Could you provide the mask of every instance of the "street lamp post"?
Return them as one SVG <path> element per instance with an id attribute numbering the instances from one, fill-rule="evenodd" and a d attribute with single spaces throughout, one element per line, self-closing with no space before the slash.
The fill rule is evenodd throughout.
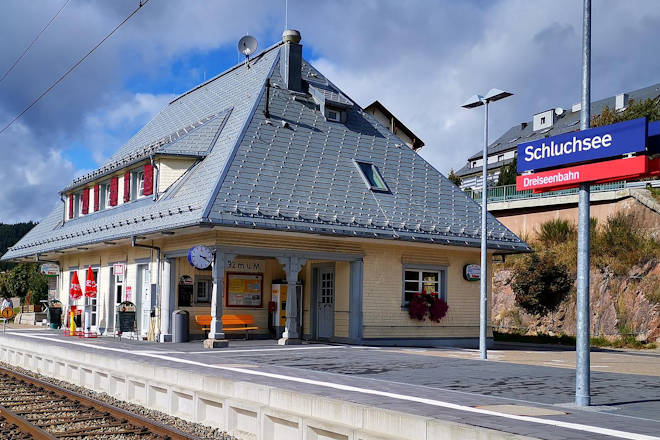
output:
<path id="1" fill-rule="evenodd" d="M 481 226 L 481 256 L 480 279 L 480 329 L 479 340 L 480 358 L 486 360 L 487 356 L 486 342 L 487 336 L 487 230 L 487 165 L 488 154 L 487 150 L 488 146 L 488 107 L 489 103 L 506 98 L 514 94 L 497 89 L 491 89 L 485 96 L 475 95 L 468 99 L 462 106 L 464 108 L 472 108 L 485 106 L 484 121 L 484 140 L 482 160 L 482 199 Z"/>

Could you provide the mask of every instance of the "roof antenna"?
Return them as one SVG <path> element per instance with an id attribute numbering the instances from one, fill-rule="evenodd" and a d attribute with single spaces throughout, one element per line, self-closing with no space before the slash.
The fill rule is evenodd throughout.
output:
<path id="1" fill-rule="evenodd" d="M 249 63 L 249 56 L 256 51 L 258 45 L 257 40 L 253 37 L 249 35 L 245 35 L 239 40 L 238 45 L 238 51 L 245 56 L 245 63 L 248 69 L 250 68 Z"/>
<path id="2" fill-rule="evenodd" d="M 288 29 L 288 0 L 285 0 L 285 30 Z"/>

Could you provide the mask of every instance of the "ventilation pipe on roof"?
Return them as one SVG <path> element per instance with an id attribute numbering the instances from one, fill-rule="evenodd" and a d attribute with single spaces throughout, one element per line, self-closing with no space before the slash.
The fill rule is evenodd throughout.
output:
<path id="1" fill-rule="evenodd" d="M 624 109 L 628 106 L 629 100 L 629 95 L 626 93 L 621 93 L 615 96 L 615 110 L 619 111 Z"/>
<path id="2" fill-rule="evenodd" d="M 293 91 L 302 92 L 302 45 L 298 44 L 301 40 L 300 31 L 287 29 L 283 33 L 282 38 L 283 44 L 280 50 L 280 73 L 286 88 Z"/>

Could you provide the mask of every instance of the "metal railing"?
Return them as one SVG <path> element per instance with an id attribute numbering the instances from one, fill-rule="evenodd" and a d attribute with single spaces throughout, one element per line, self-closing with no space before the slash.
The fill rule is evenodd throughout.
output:
<path id="1" fill-rule="evenodd" d="M 529 199 L 536 199 L 563 196 L 578 194 L 579 188 L 575 188 L 541 193 L 535 193 L 531 190 L 521 191 L 516 191 L 516 184 L 512 185 L 498 186 L 488 188 L 487 198 L 488 202 L 502 202 Z M 660 185 L 660 181 L 656 180 L 654 181 L 642 181 L 628 182 L 624 181 L 601 184 L 591 186 L 591 193 L 613 191 L 626 188 L 642 188 L 649 184 L 656 186 Z M 469 189 L 465 191 L 468 196 L 480 203 L 482 196 L 482 191 L 474 191 Z"/>

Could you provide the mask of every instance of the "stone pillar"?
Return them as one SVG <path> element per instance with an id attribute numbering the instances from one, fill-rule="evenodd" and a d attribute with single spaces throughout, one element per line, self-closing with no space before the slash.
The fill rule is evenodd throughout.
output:
<path id="1" fill-rule="evenodd" d="M 171 259 L 165 258 L 162 261 L 161 288 L 159 293 L 160 295 L 160 342 L 171 342 L 171 337 L 172 337 L 170 324 L 171 316 L 171 306 L 170 302 L 171 294 L 171 290 L 174 286 L 171 285 L 171 273 L 172 263 Z"/>
<path id="2" fill-rule="evenodd" d="M 281 339 L 277 342 L 281 345 L 301 344 L 301 339 L 299 332 L 299 319 L 303 318 L 298 316 L 298 307 L 296 290 L 296 286 L 298 278 L 298 274 L 306 262 L 306 259 L 295 256 L 289 256 L 285 257 L 277 257 L 278 262 L 282 265 L 286 274 L 287 284 L 286 317 L 285 329 Z"/>
<path id="3" fill-rule="evenodd" d="M 211 310 L 211 320 L 208 338 L 204 343 L 204 348 L 218 348 L 228 346 L 228 342 L 225 338 L 222 328 L 223 303 L 225 270 L 227 261 L 235 257 L 233 255 L 229 255 L 217 250 L 214 255 L 214 259 L 212 263 L 213 285 L 212 289 Z"/>

